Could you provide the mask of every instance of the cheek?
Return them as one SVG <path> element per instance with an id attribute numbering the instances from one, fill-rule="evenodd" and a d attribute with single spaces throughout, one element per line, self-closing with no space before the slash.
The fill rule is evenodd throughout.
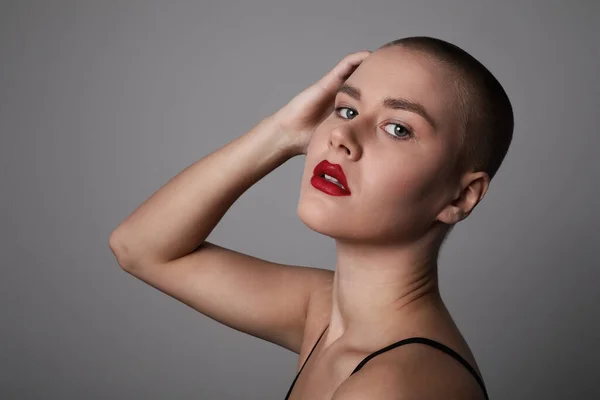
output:
<path id="1" fill-rule="evenodd" d="M 390 163 L 380 164 L 376 170 L 381 172 L 372 174 L 371 177 L 365 179 L 365 188 L 368 192 L 372 202 L 390 210 L 397 210 L 418 208 L 425 205 L 424 200 L 431 195 L 432 188 L 435 186 L 437 172 L 437 167 L 424 162 L 422 158 L 419 160 L 407 157 L 400 160 Z"/>
<path id="2" fill-rule="evenodd" d="M 306 156 L 307 160 L 313 159 L 313 161 L 322 156 L 327 152 L 327 138 L 325 134 L 324 136 L 323 130 L 315 130 L 311 136 L 306 149 Z M 320 159 L 316 162 L 322 161 Z"/>
<path id="3" fill-rule="evenodd" d="M 310 139 L 308 147 L 325 146 L 328 139 L 328 134 L 333 128 L 329 122 L 326 120 L 316 127 Z"/>
<path id="4" fill-rule="evenodd" d="M 378 177 L 382 181 L 382 185 L 392 192 L 409 194 L 414 192 L 422 182 L 425 177 L 423 173 L 424 171 L 424 165 L 415 157 L 404 156 L 392 162 L 382 163 L 379 169 L 381 172 Z"/>
<path id="5" fill-rule="evenodd" d="M 328 151 L 328 140 L 327 129 L 324 122 L 314 131 L 309 141 L 306 149 L 305 168 L 304 176 L 312 177 L 312 168 L 323 159 Z"/>

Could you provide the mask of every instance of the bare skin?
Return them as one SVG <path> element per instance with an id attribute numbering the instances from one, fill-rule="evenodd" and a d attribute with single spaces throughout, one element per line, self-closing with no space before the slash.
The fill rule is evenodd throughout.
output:
<path id="1" fill-rule="evenodd" d="M 337 388 L 342 382 L 350 388 L 352 378 L 345 380 L 366 355 L 398 340 L 412 336 L 422 336 L 437 340 L 456 350 L 479 371 L 470 349 L 452 319 L 439 293 L 437 277 L 437 257 L 444 228 L 463 220 L 484 196 L 489 182 L 487 174 L 480 172 L 456 176 L 452 166 L 458 150 L 456 131 L 458 127 L 450 103 L 453 95 L 451 86 L 445 82 L 453 77 L 425 58 L 400 47 L 380 50 L 366 59 L 344 83 L 361 91 L 360 100 L 354 90 L 338 92 L 334 104 L 335 111 L 317 127 L 307 147 L 307 155 L 298 208 L 299 217 L 310 228 L 335 239 L 337 254 L 335 270 L 331 285 L 320 294 L 300 361 L 300 367 L 326 325 L 326 331 L 295 385 L 291 398 L 329 399 L 337 389 L 335 398 L 343 399 L 348 389 Z M 372 359 L 369 363 L 402 365 L 402 358 L 417 356 L 424 372 L 431 375 L 435 369 L 445 367 L 440 373 L 466 382 L 455 390 L 477 396 L 478 388 L 475 380 L 457 363 L 448 365 L 447 355 L 423 345 L 401 347 Z M 313 167 L 323 159 L 341 165 L 347 177 L 352 195 L 338 197 L 323 193 L 310 185 Z M 422 105 L 429 118 L 409 110 L 385 108 L 381 102 L 384 97 L 401 97 Z M 404 138 L 395 141 L 393 134 Z"/>
<path id="2" fill-rule="evenodd" d="M 307 331 L 297 367 L 297 372 L 306 363 L 294 386 L 290 399 L 356 399 L 361 398 L 384 399 L 408 398 L 423 399 L 433 398 L 483 399 L 483 393 L 471 374 L 449 356 L 425 345 L 413 344 L 402 346 L 372 358 L 359 372 L 351 376 L 352 371 L 366 356 L 399 340 L 416 336 L 420 336 L 439 341 L 456 351 L 480 373 L 474 356 L 446 308 L 438 309 L 433 303 L 416 306 L 413 314 L 405 316 L 404 321 L 396 321 L 395 327 L 388 323 L 388 329 L 373 324 L 371 332 L 367 332 L 371 343 L 360 337 L 340 336 L 328 345 L 327 338 L 331 316 L 333 289 L 324 290 L 313 297 L 307 323 Z M 308 355 L 322 332 L 324 334 L 308 360 Z M 384 391 L 380 392 L 382 383 Z"/>
<path id="3" fill-rule="evenodd" d="M 441 398 L 484 399 L 479 385 L 463 366 L 446 354 L 424 345 L 412 344 L 378 355 L 349 379 L 350 373 L 366 355 L 398 340 L 413 336 L 422 336 L 442 342 L 462 355 L 479 373 L 476 362 L 442 300 L 437 283 L 437 259 L 444 230 L 468 216 L 486 193 L 490 179 L 485 172 L 456 172 L 454 167 L 457 151 L 457 123 L 452 107 L 451 74 L 424 56 L 397 47 L 349 54 L 331 71 L 245 135 L 187 168 L 150 198 L 115 230 L 109 243 L 121 266 L 129 273 L 224 324 L 299 353 L 299 370 L 322 331 L 329 326 L 296 382 L 290 399 L 436 399 Z M 298 208 L 299 219 L 313 230 L 336 240 L 336 271 L 272 263 L 210 244 L 205 239 L 229 207 L 246 189 L 289 158 L 302 154 L 307 155 Z M 323 159 L 343 166 L 352 195 L 336 198 L 315 189 L 310 183 L 313 167 Z M 404 109 L 388 109 L 381 104 L 385 97 L 400 97 L 422 105 L 428 116 Z M 362 93 L 359 101 L 355 88 Z"/>

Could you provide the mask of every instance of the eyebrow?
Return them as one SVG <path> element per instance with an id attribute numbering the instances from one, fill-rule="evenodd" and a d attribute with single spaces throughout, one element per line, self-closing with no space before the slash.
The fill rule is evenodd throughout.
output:
<path id="1" fill-rule="evenodd" d="M 415 113 L 421 116 L 434 128 L 434 132 L 436 132 L 436 125 L 435 121 L 420 103 L 402 98 L 394 98 L 386 97 L 382 103 L 386 108 L 395 109 L 400 109 Z M 361 100 L 361 92 L 358 88 L 348 84 L 343 84 L 337 91 L 336 93 L 344 93 L 357 100 Z"/>

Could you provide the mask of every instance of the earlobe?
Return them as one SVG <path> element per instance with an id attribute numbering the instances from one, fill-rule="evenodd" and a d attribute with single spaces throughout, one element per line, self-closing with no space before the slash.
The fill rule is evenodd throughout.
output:
<path id="1" fill-rule="evenodd" d="M 447 205 L 438 215 L 437 220 L 449 225 L 453 225 L 461 220 L 465 217 L 463 210 L 459 207 L 453 202 L 453 203 Z"/>

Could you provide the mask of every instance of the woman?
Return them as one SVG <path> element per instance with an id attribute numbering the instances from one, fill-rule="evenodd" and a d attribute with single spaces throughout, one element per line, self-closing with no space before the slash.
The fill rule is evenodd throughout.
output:
<path id="1" fill-rule="evenodd" d="M 229 327 L 282 346 L 299 354 L 298 371 L 286 399 L 484 399 L 488 396 L 475 360 L 440 296 L 437 277 L 437 258 L 443 242 L 454 225 L 469 215 L 485 194 L 508 149 L 513 133 L 512 109 L 504 90 L 487 69 L 464 51 L 447 42 L 427 37 L 411 37 L 388 43 L 374 52 L 362 51 L 345 56 L 330 72 L 245 134 L 186 168 L 148 199 L 113 231 L 109 244 L 123 270 Z M 227 210 L 248 188 L 291 157 L 306 155 L 297 215 L 310 228 L 335 239 L 337 254 L 335 270 L 278 264 L 230 250 L 204 241 Z"/>

